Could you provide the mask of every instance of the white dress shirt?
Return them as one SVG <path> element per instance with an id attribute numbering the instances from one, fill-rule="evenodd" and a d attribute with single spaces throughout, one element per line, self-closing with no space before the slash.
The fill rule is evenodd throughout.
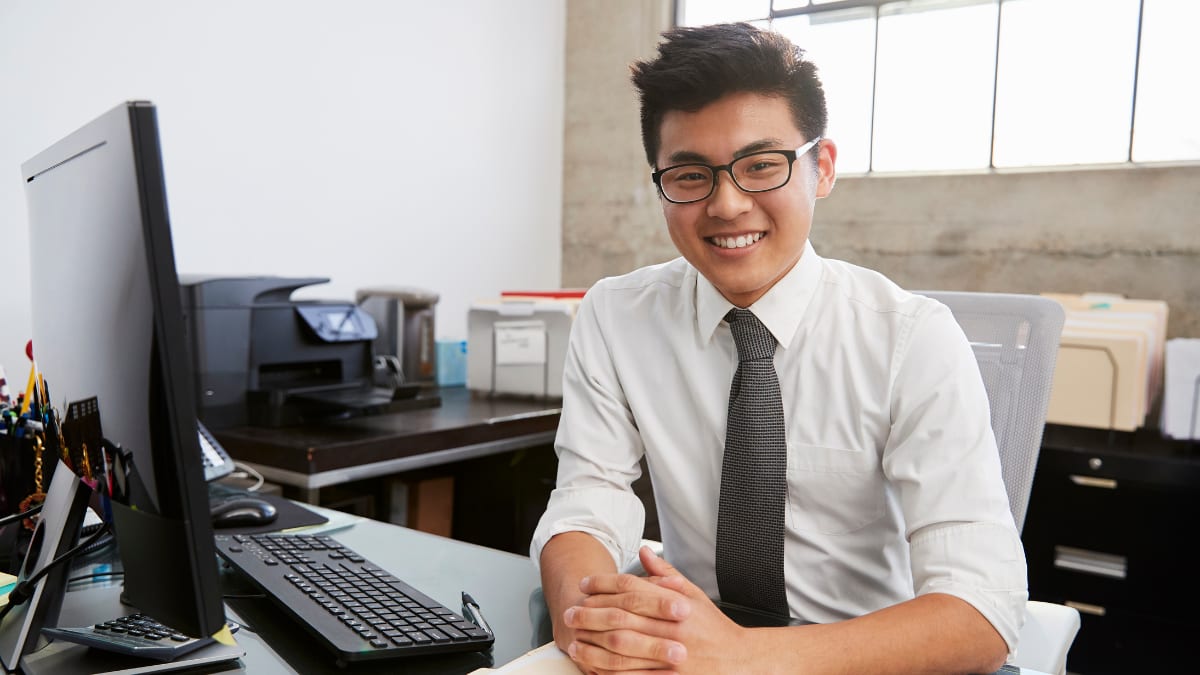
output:
<path id="1" fill-rule="evenodd" d="M 983 383 L 971 347 L 947 307 L 903 290 L 878 273 L 817 255 L 809 243 L 796 266 L 750 308 L 780 343 L 773 360 L 780 380 L 787 432 L 786 592 L 792 616 L 822 624 L 862 615 L 933 591 L 957 596 L 980 610 L 1014 650 L 1027 599 L 1025 555 L 1008 506 Z M 535 564 L 549 538 L 564 531 L 589 532 L 608 549 L 620 569 L 635 561 L 644 526 L 644 508 L 631 489 L 644 453 L 650 471 L 666 558 L 712 598 L 717 598 L 715 542 L 729 390 L 738 356 L 725 315 L 732 305 L 683 258 L 598 282 L 586 295 L 574 321 L 564 372 L 562 416 L 557 435 L 558 480 L 530 547 Z"/>

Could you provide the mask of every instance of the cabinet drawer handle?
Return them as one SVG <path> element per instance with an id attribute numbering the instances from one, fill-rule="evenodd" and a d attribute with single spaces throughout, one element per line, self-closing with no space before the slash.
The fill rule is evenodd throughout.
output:
<path id="1" fill-rule="evenodd" d="M 1127 559 L 1123 556 L 1101 553 L 1084 549 L 1062 546 L 1055 546 L 1054 566 L 1058 568 L 1100 576 L 1118 579 L 1126 579 Z"/>
<path id="2" fill-rule="evenodd" d="M 1106 615 L 1106 607 L 1086 603 L 1073 601 L 1068 600 L 1063 603 L 1064 605 L 1075 609 L 1079 612 L 1101 617 Z"/>
<path id="3" fill-rule="evenodd" d="M 1116 489 L 1119 483 L 1114 479 L 1092 477 L 1072 474 L 1068 476 L 1074 484 L 1086 487 L 1092 487 L 1108 489 Z"/>

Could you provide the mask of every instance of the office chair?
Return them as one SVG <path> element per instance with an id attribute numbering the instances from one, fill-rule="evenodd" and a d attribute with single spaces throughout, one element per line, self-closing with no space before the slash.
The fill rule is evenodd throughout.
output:
<path id="1" fill-rule="evenodd" d="M 977 359 L 991 408 L 991 420 L 1001 459 L 1003 477 L 1018 533 L 1023 527 L 1043 432 L 1060 337 L 1064 321 L 1064 311 L 1057 302 L 1040 296 L 969 292 L 920 292 L 948 306 L 970 342 Z M 1067 653 L 1080 626 L 1079 611 L 1066 606 L 1029 600 L 1026 617 L 1012 664 L 1048 673 L 1064 674 Z"/>
<path id="2" fill-rule="evenodd" d="M 1049 400 L 1060 337 L 1065 318 L 1063 307 L 1051 299 L 1030 295 L 972 292 L 920 291 L 924 295 L 947 305 L 963 330 L 975 353 L 989 400 L 992 424 L 1001 460 L 1003 478 L 1017 531 L 1022 529 L 1031 492 Z M 1080 626 L 1079 612 L 1072 607 L 1030 600 L 1012 664 L 1041 672 L 1064 674 L 1066 655 Z M 662 555 L 662 543 L 645 539 L 642 543 Z M 639 562 L 628 572 L 643 573 Z"/>

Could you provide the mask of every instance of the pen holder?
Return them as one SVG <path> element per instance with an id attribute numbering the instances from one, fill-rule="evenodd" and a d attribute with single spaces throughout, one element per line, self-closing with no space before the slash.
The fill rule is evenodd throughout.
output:
<path id="1" fill-rule="evenodd" d="M 57 444 L 51 447 L 38 443 L 35 425 L 30 423 L 28 417 L 18 417 L 5 410 L 3 423 L 0 427 L 0 517 L 14 515 L 39 503 L 52 480 L 59 462 L 57 458 Z M 27 518 L 0 528 L 0 571 L 15 574 L 26 554 L 32 535 L 34 520 Z"/>

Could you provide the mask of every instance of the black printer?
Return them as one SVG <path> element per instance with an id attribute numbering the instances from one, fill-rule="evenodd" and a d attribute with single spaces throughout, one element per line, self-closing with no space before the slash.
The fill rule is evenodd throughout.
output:
<path id="1" fill-rule="evenodd" d="M 274 427 L 332 417 L 346 417 L 422 406 L 396 406 L 396 402 L 412 398 L 420 388 L 394 381 L 385 386 L 376 386 L 373 344 L 378 332 L 373 318 L 351 301 L 292 300 L 292 292 L 305 286 L 328 282 L 329 278 L 233 277 L 180 275 L 180 284 L 185 326 L 191 350 L 199 418 L 213 430 L 244 425 Z M 430 406 L 440 403 L 435 396 L 421 402 Z"/>

